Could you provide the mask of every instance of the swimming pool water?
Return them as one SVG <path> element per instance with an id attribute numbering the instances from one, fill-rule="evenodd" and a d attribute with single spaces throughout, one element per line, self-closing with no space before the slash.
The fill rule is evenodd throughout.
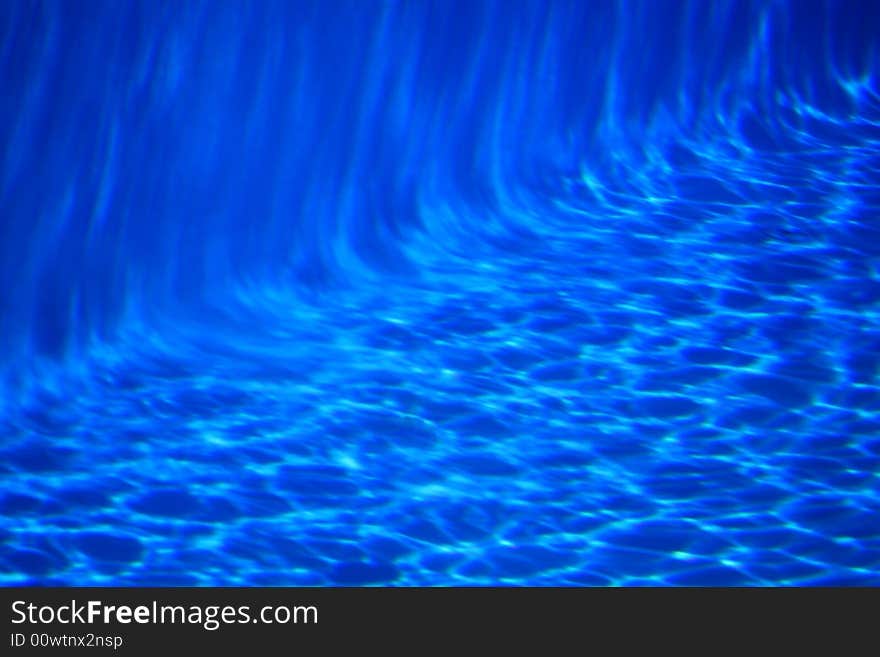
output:
<path id="1" fill-rule="evenodd" d="M 243 585 L 878 585 L 880 576 L 880 99 L 872 68 L 841 105 L 810 103 L 779 83 L 774 122 L 762 123 L 749 114 L 687 122 L 680 116 L 630 142 L 607 141 L 604 156 L 546 166 L 539 159 L 512 175 L 492 169 L 489 197 L 478 186 L 457 189 L 432 166 L 414 219 L 397 217 L 347 225 L 376 260 L 355 258 L 318 227 L 297 234 L 317 252 L 332 251 L 337 271 L 301 256 L 293 277 L 263 276 L 254 261 L 221 257 L 233 271 L 220 286 L 189 283 L 174 303 L 160 302 L 157 290 L 138 287 L 140 296 L 109 294 L 101 274 L 67 290 L 64 277 L 88 260 L 68 255 L 51 294 L 81 298 L 50 330 L 21 323 L 8 353 L 27 354 L 28 368 L 11 355 L 0 429 L 0 584 Z M 216 262 L 187 258 L 197 234 L 156 255 L 136 256 L 162 274 Z M 89 238 L 104 267 L 138 254 L 134 232 Z M 377 178 L 419 159 L 401 146 L 400 160 L 375 162 Z M 269 239 L 256 261 L 266 264 L 279 233 L 277 217 L 264 226 Z M 230 218 L 225 239 L 257 243 Z M 540 139 L 526 116 L 519 125 L 523 139 Z M 358 195 L 371 184 L 356 175 L 346 186 Z M 199 222 L 207 251 L 220 239 Z M 97 320 L 94 307 L 113 308 L 114 321 Z M 21 295 L 41 296 L 40 273 Z M 402 84 L 417 85 L 420 73 L 401 72 Z M 645 19 L 649 5 L 621 3 Z M 414 141 L 422 124 L 416 116 L 406 125 Z M 172 176 L 151 161 L 148 176 Z M 5 201 L 26 195 L 7 187 Z M 89 231 L 103 230 L 90 214 Z M 256 232 L 266 219 L 249 218 Z"/>

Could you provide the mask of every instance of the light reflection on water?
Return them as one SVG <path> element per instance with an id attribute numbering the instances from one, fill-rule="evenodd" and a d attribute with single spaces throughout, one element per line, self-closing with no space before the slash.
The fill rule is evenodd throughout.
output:
<path id="1" fill-rule="evenodd" d="M 350 3 L 99 7 L 11 2 L 1 10 L 3 111 L 0 334 L 6 374 L 0 424 L 0 584 L 876 584 L 880 558 L 878 332 L 880 105 L 872 64 L 880 29 L 871 3 L 563 3 L 442 3 Z"/>

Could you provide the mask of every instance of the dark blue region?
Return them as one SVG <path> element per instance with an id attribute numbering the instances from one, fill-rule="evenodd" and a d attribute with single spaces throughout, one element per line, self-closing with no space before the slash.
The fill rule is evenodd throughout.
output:
<path id="1" fill-rule="evenodd" d="M 47 2 L 15 0 L 0 10 L 0 584 L 247 585 L 880 585 L 880 184 L 880 3 L 835 1 L 397 2 Z"/>

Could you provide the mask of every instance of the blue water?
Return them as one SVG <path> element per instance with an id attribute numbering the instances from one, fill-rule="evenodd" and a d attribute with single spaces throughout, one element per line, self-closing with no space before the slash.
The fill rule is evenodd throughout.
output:
<path id="1" fill-rule="evenodd" d="M 880 572 L 880 3 L 835 1 L 359 2 L 72 2 L 11 0 L 0 12 L 0 584 L 243 585 L 879 585 Z"/>

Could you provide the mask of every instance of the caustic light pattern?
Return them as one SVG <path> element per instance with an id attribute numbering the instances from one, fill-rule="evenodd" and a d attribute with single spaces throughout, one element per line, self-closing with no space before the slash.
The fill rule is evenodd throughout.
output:
<path id="1" fill-rule="evenodd" d="M 880 5 L 867 1 L 336 2 L 47 2 L 16 0 L 0 6 L 0 584 L 637 585 L 880 584 L 880 66 Z"/>

